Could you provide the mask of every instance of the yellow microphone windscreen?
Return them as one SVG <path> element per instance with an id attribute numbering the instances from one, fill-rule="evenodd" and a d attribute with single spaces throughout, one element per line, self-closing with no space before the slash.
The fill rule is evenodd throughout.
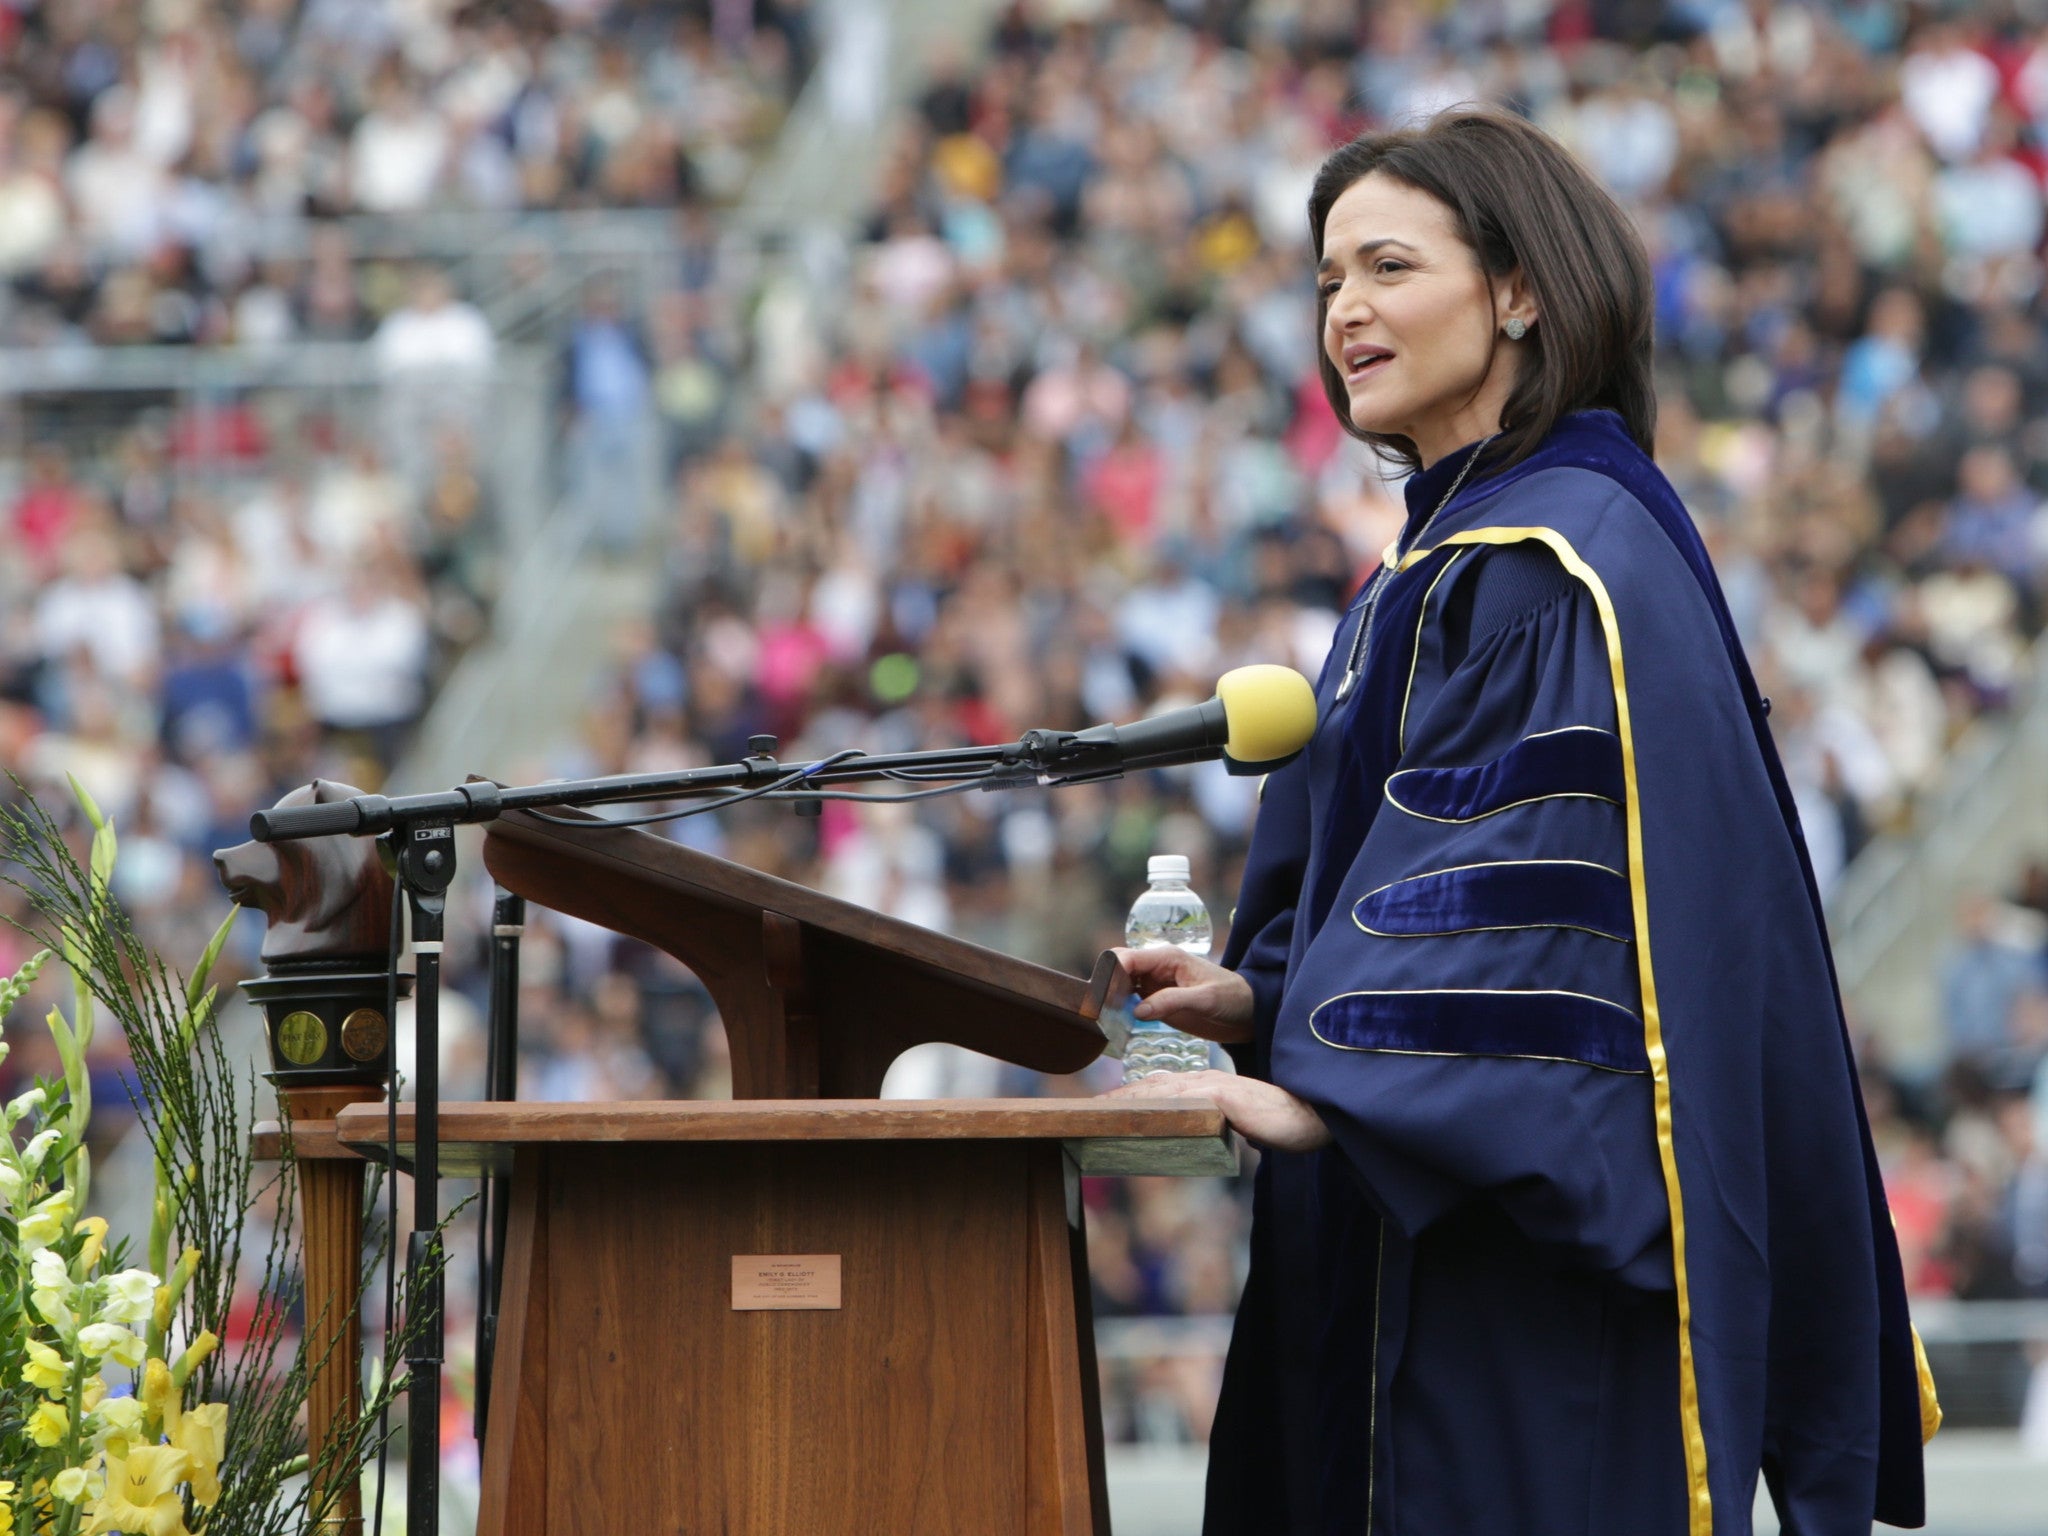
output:
<path id="1" fill-rule="evenodd" d="M 1225 754 L 1241 763 L 1266 763 L 1291 756 L 1305 746 L 1317 727 L 1317 704 L 1312 686 L 1299 671 L 1275 664 L 1255 664 L 1234 669 L 1217 680 L 1216 697 L 1223 703 L 1228 727 Z"/>

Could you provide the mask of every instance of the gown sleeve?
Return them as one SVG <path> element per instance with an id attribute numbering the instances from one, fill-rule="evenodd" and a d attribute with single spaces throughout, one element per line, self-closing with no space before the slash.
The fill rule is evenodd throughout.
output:
<path id="1" fill-rule="evenodd" d="M 1672 1286 L 1668 1217 L 1638 987 L 1621 747 L 1603 633 L 1589 594 L 1539 545 L 1464 552 L 1426 606 L 1398 731 L 1398 758 L 1366 837 L 1328 896 L 1308 895 L 1325 912 L 1279 1002 L 1272 1047 L 1272 1079 L 1316 1106 L 1370 1201 L 1409 1238 L 1468 1201 L 1489 1200 L 1561 1262 L 1610 1272 L 1649 1290 Z"/>
<path id="2" fill-rule="evenodd" d="M 1250 1042 L 1225 1046 L 1241 1074 L 1270 1079 L 1269 1046 L 1283 991 L 1301 885 L 1304 877 L 1309 833 L 1308 796 L 1298 762 L 1267 775 L 1260 788 L 1257 818 L 1221 963 L 1243 976 L 1253 989 L 1255 1038 Z"/>

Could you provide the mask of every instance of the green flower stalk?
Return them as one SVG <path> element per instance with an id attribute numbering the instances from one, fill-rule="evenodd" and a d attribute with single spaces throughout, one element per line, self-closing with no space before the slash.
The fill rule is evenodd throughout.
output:
<path id="1" fill-rule="evenodd" d="M 162 1536 L 288 1536 L 315 1519 L 310 1489 L 350 1483 L 380 1446 L 378 1424 L 400 1387 L 380 1376 L 335 1444 L 310 1454 L 302 1424 L 309 1380 L 326 1358 L 287 1330 L 300 1295 L 293 1261 L 294 1169 L 289 1157 L 273 1168 L 252 1162 L 249 1135 L 258 1102 L 255 1064 L 230 1056 L 218 1032 L 219 989 L 208 979 L 229 941 L 236 910 L 216 930 L 189 976 L 178 976 L 140 940 L 112 892 L 118 844 L 113 825 L 74 780 L 79 809 L 93 833 L 84 864 L 74 857 L 59 825 L 31 796 L 0 810 L 0 856 L 23 873 L 12 881 L 29 897 L 32 918 L 20 925 L 41 948 L 14 975 L 0 979 L 0 1026 L 30 995 L 53 954 L 69 971 L 69 1008 L 50 1007 L 44 1019 L 61 1069 L 0 1106 L 0 1484 L 0 1536 L 100 1536 L 120 1530 Z M 142 1264 L 130 1265 L 128 1240 L 90 1212 L 90 1055 L 101 1011 L 122 1029 L 139 1084 L 134 1103 L 156 1164 Z M 220 1343 L 244 1273 L 261 1273 L 254 1324 L 229 1350 Z M 256 1204 L 274 1198 L 277 1215 L 262 1253 L 244 1252 Z M 367 1283 L 383 1255 L 363 1256 Z M 401 1286 L 400 1316 L 418 1312 Z M 403 1328 L 386 1347 L 406 1348 Z"/>

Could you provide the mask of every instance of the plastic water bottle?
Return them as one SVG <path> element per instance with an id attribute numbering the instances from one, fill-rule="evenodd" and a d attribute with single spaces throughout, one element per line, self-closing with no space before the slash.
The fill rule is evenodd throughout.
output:
<path id="1" fill-rule="evenodd" d="M 1153 855 L 1148 862 L 1148 889 L 1137 898 L 1127 918 L 1125 934 L 1128 947 L 1143 948 L 1171 945 L 1193 955 L 1206 957 L 1211 947 L 1212 925 L 1206 906 L 1189 885 L 1190 861 L 1183 855 Z M 1210 1041 L 1174 1028 L 1157 1019 L 1134 1019 L 1124 1056 L 1126 1082 L 1157 1073 L 1201 1070 L 1210 1066 Z"/>

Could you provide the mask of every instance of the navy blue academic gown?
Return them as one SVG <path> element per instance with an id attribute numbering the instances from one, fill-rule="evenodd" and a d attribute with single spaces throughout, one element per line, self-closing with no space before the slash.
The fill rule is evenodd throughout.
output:
<path id="1" fill-rule="evenodd" d="M 1346 702 L 1334 698 L 1361 609 L 1346 614 L 1318 689 L 1320 726 L 1304 755 L 1267 779 L 1225 961 L 1253 983 L 1259 1031 L 1238 1062 L 1313 1103 L 1335 1139 L 1313 1155 L 1267 1154 L 1256 1181 L 1252 1255 L 1212 1439 L 1205 1536 L 1721 1536 L 1748 1532 L 1759 1471 L 1797 1536 L 1865 1536 L 1872 1522 L 1921 1523 L 1922 1398 L 1897 1252 L 1872 1152 L 1805 849 L 1755 688 L 1704 550 L 1669 484 L 1610 411 L 1573 413 L 1520 465 L 1474 476 L 1407 548 L 1381 598 L 1360 683 Z M 1411 530 L 1444 493 L 1469 448 L 1410 481 Z"/>

